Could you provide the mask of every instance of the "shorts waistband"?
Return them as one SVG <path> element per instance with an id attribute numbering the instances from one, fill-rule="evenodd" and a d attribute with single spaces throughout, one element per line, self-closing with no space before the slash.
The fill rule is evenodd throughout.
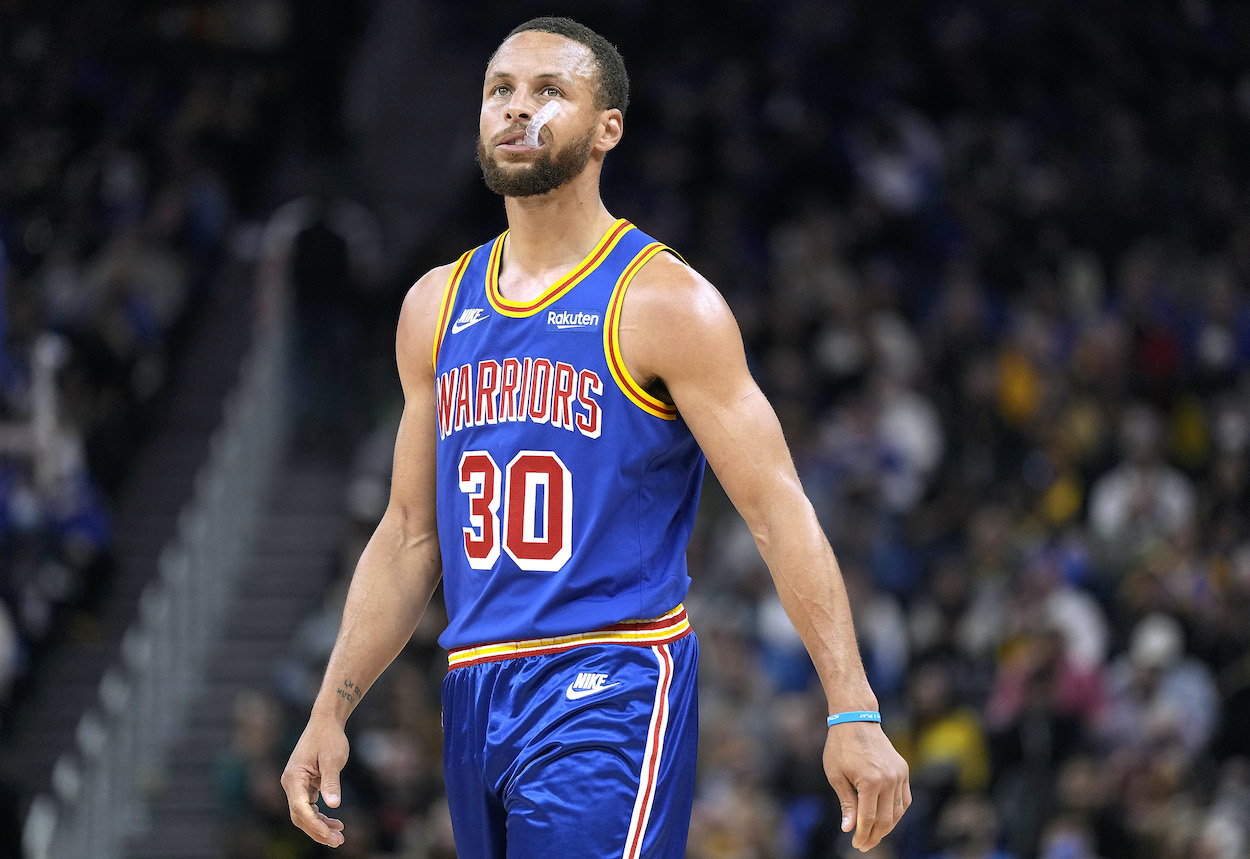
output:
<path id="1" fill-rule="evenodd" d="M 520 657 L 558 653 L 583 645 L 605 643 L 651 646 L 673 642 L 689 634 L 691 630 L 684 605 L 680 605 L 656 619 L 623 621 L 595 631 L 545 638 L 493 643 L 453 649 L 448 654 L 449 669 Z"/>

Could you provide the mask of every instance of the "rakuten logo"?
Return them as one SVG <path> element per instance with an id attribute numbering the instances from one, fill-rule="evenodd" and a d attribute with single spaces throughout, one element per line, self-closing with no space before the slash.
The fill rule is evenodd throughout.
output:
<path id="1" fill-rule="evenodd" d="M 560 330 L 573 330 L 590 329 L 598 327 L 600 323 L 600 318 L 599 314 L 582 311 L 560 311 L 550 310 L 548 314 L 547 321 L 548 327 Z"/>

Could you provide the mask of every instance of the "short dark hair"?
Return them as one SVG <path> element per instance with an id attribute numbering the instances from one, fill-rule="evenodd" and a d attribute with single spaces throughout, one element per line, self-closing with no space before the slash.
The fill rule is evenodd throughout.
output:
<path id="1" fill-rule="evenodd" d="M 566 17 L 536 17 L 519 25 L 510 32 L 505 40 L 521 32 L 532 31 L 546 32 L 564 37 L 588 47 L 592 53 L 598 68 L 599 78 L 595 99 L 597 109 L 617 108 L 625 114 L 629 100 L 629 81 L 623 60 L 617 48 L 601 35 L 583 24 Z"/>

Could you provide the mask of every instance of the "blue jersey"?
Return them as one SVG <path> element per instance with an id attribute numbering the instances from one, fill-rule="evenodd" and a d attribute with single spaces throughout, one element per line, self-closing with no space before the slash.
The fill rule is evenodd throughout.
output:
<path id="1" fill-rule="evenodd" d="M 580 264 L 531 302 L 513 302 L 500 295 L 498 279 L 505 234 L 461 257 L 448 281 L 439 317 L 434 356 L 437 416 L 437 518 L 449 623 L 439 642 L 450 649 L 486 643 L 583 633 L 629 620 L 659 618 L 680 604 L 689 586 L 685 557 L 703 475 L 704 457 L 676 409 L 648 394 L 628 373 L 620 352 L 617 326 L 628 283 L 647 260 L 668 249 L 620 219 Z"/>

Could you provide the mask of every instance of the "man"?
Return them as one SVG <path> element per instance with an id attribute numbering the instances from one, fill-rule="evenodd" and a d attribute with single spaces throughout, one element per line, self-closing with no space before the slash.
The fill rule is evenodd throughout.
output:
<path id="1" fill-rule="evenodd" d="M 705 455 L 754 534 L 788 612 L 813 658 L 833 714 L 823 760 L 856 848 L 868 850 L 893 828 L 911 800 L 905 765 L 872 718 L 877 703 L 864 675 L 838 566 L 796 475 L 775 414 L 749 375 L 737 323 L 715 289 L 666 248 L 607 212 L 598 194 L 603 159 L 621 140 L 629 86 L 619 54 L 601 36 L 568 19 L 540 18 L 519 26 L 499 47 L 487 67 L 480 119 L 479 160 L 489 187 L 505 197 L 509 231 L 417 281 L 405 300 L 398 327 L 397 358 L 406 404 L 397 437 L 390 504 L 358 563 L 321 693 L 283 776 L 294 823 L 323 845 L 343 844 L 342 824 L 316 806 L 318 792 L 330 808 L 340 804 L 339 774 L 349 754 L 343 725 L 360 698 L 406 643 L 442 575 L 450 622 L 440 641 L 451 653 L 443 693 L 446 781 L 460 856 L 683 856 L 694 789 L 697 644 L 681 604 L 688 585 L 684 561 Z M 552 101 L 560 105 L 532 147 L 523 140 L 535 115 Z"/>

